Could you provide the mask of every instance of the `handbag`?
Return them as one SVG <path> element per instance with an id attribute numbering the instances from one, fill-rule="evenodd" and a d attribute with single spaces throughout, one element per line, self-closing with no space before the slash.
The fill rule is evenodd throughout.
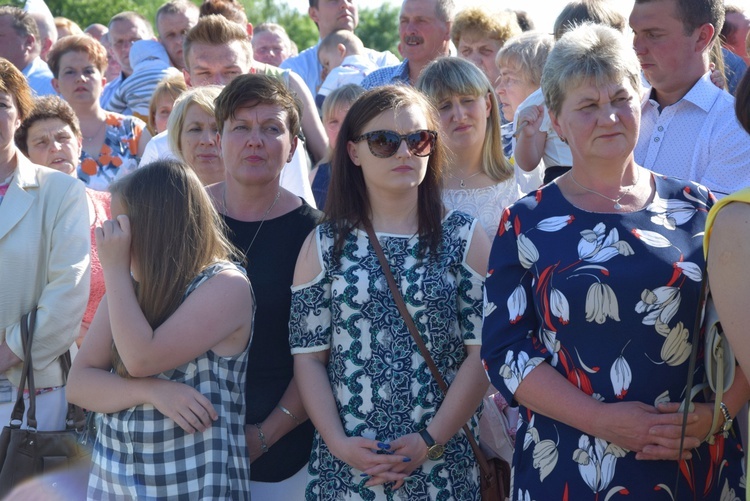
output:
<path id="1" fill-rule="evenodd" d="M 475 454 L 480 471 L 480 485 L 481 497 L 483 501 L 503 501 L 509 496 L 510 484 L 510 466 L 508 462 L 498 458 L 487 459 L 477 443 L 468 425 L 464 424 L 462 428 Z M 377 255 L 395 302 L 413 338 L 431 373 L 445 395 L 447 394 L 448 386 L 439 371 L 422 339 L 401 295 L 381 246 L 369 221 L 363 223 L 369 239 Z"/>
<path id="2" fill-rule="evenodd" d="M 58 431 L 37 431 L 36 399 L 31 352 L 36 317 L 35 309 L 21 319 L 21 332 L 24 348 L 24 359 L 18 394 L 9 425 L 4 427 L 0 436 L 0 497 L 7 495 L 16 485 L 28 478 L 60 467 L 71 466 L 81 461 L 90 460 L 90 453 L 77 443 L 77 429 L 81 428 L 85 421 L 82 409 L 69 403 L 66 430 Z M 60 357 L 65 380 L 70 366 L 70 352 Z M 24 390 L 28 384 L 29 394 L 29 407 L 27 413 L 24 402 Z M 25 412 L 28 429 L 20 428 Z"/>
<path id="3" fill-rule="evenodd" d="M 715 394 L 714 409 L 711 428 L 705 440 L 710 444 L 714 443 L 719 420 L 722 415 L 720 405 L 723 399 L 723 393 L 732 386 L 735 374 L 735 357 L 730 345 L 725 336 L 710 294 L 708 283 L 707 264 L 708 260 L 706 254 L 706 264 L 703 268 L 701 287 L 692 338 L 692 347 L 688 367 L 688 373 L 685 393 L 686 397 L 679 410 L 683 415 L 679 450 L 682 454 L 686 430 L 688 414 L 694 410 L 693 398 L 702 390 L 708 387 Z M 694 376 L 698 350 L 699 334 L 704 330 L 704 362 L 706 377 L 706 382 L 694 385 Z M 679 465 L 672 497 L 677 498 L 677 489 L 679 485 L 680 471 Z"/>

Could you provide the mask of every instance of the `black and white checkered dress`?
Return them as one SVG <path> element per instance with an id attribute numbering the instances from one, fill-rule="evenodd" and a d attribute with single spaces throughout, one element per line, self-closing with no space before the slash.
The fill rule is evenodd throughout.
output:
<path id="1" fill-rule="evenodd" d="M 111 499 L 250 500 L 250 466 L 244 431 L 245 415 L 243 390 L 245 385 L 248 349 L 233 357 L 221 357 L 210 351 L 179 367 L 156 376 L 192 386 L 209 399 L 220 417 L 203 433 L 189 434 L 150 404 L 138 406 L 112 414 L 102 414 L 93 456 L 93 465 L 89 479 L 88 498 L 98 500 Z M 185 297 L 209 278 L 223 270 L 237 268 L 233 263 L 221 262 L 208 267 L 189 286 Z"/>

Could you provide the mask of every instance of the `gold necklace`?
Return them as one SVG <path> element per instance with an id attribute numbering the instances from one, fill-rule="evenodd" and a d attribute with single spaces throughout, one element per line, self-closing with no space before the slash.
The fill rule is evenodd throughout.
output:
<path id="1" fill-rule="evenodd" d="M 270 205 L 265 212 L 255 233 L 249 245 L 244 251 L 244 256 L 246 263 L 248 260 L 248 254 L 258 235 L 260 230 L 264 223 L 267 217 L 276 204 L 280 197 L 280 187 L 273 201 Z M 227 217 L 228 215 L 226 196 L 227 189 L 225 183 L 223 193 L 223 203 L 224 213 Z"/>
<path id="2" fill-rule="evenodd" d="M 618 210 L 622 210 L 622 205 L 620 204 L 620 200 L 630 193 L 633 188 L 638 184 L 640 172 L 640 168 L 636 172 L 636 178 L 633 184 L 625 188 L 623 192 L 620 196 L 616 198 L 612 198 L 592 189 L 588 188 L 577 181 L 571 169 L 570 176 L 574 183 L 584 190 L 597 195 L 610 201 L 614 203 L 613 209 Z"/>

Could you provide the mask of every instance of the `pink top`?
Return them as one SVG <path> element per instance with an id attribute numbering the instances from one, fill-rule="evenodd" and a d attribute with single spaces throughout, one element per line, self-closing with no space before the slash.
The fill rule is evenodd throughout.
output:
<path id="1" fill-rule="evenodd" d="M 91 273 L 90 294 L 88 303 L 83 317 L 81 334 L 76 341 L 79 346 L 83 340 L 84 334 L 91 322 L 98 306 L 105 292 L 105 288 L 104 277 L 95 242 L 95 228 L 101 225 L 105 220 L 110 219 L 110 208 L 111 194 L 108 192 L 98 191 L 86 188 L 86 194 L 94 209 L 94 220 L 91 225 L 91 250 L 90 255 Z"/>

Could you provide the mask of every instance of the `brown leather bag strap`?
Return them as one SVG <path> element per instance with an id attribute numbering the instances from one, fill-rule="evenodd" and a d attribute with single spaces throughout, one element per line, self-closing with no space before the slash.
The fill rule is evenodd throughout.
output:
<path id="1" fill-rule="evenodd" d="M 365 220 L 363 224 L 371 244 L 378 258 L 395 302 L 401 314 L 406 325 L 439 387 L 446 396 L 449 387 L 441 375 L 424 342 L 409 312 L 396 282 L 384 253 L 370 222 Z M 462 427 L 474 452 L 483 476 L 491 476 L 490 466 L 484 454 L 479 447 L 468 425 L 464 423 Z"/>

